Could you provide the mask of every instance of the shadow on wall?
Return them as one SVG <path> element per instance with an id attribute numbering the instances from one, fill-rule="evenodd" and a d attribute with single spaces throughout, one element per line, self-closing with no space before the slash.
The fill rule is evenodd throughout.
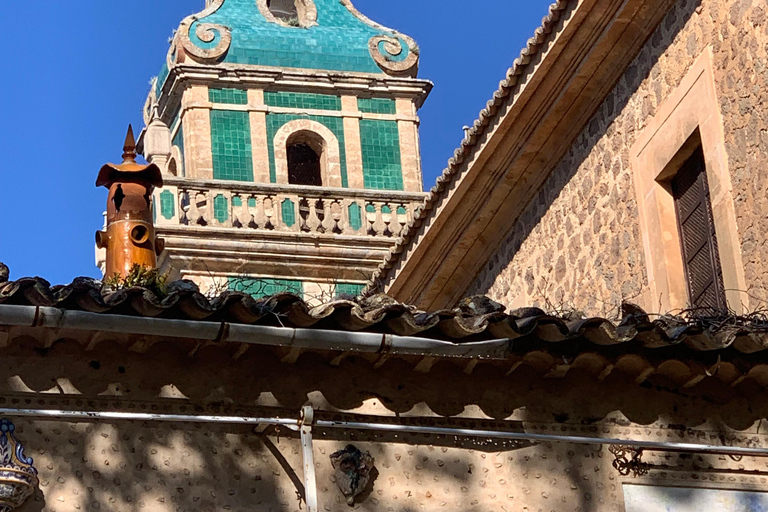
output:
<path id="1" fill-rule="evenodd" d="M 584 129 L 511 227 L 500 247 L 491 257 L 467 294 L 490 294 L 498 300 L 515 290 L 526 290 L 527 296 L 538 299 L 534 305 L 550 309 L 570 310 L 577 308 L 588 310 L 590 314 L 614 318 L 622 302 L 635 300 L 647 285 L 639 228 L 634 220 L 638 215 L 627 152 L 634 140 L 636 120 L 633 113 L 624 112 L 643 81 L 650 76 L 655 65 L 670 47 L 675 37 L 692 18 L 702 0 L 684 0 L 676 3 Z M 502 274 L 516 272 L 510 275 L 510 283 L 491 294 L 491 289 Z M 576 277 L 583 274 L 590 268 L 595 279 L 588 288 Z M 555 204 L 563 204 L 565 216 L 551 210 Z M 624 124 L 616 122 L 623 115 L 631 127 L 623 131 Z M 541 246 L 551 249 L 534 262 L 534 256 L 539 256 Z M 592 166 L 586 167 L 593 151 L 598 153 Z M 610 201 L 605 208 L 596 207 L 601 199 Z M 643 115 L 653 115 L 653 106 L 648 106 Z M 575 224 L 568 217 L 567 212 L 579 217 Z M 598 150 L 598 142 L 606 143 Z M 535 249 L 535 255 L 527 253 Z"/>
<path id="2" fill-rule="evenodd" d="M 168 424 L 136 422 L 104 423 L 18 420 L 17 431 L 40 470 L 41 489 L 19 512 L 50 510 L 116 511 L 153 510 L 159 512 L 194 510 L 203 512 L 259 510 L 277 512 L 297 512 L 306 508 L 299 500 L 302 494 L 301 445 L 295 433 L 270 430 L 258 435 L 249 428 L 218 425 Z M 451 446 L 451 440 L 441 441 L 433 436 L 383 437 L 376 433 L 331 431 L 318 431 L 314 448 L 320 509 L 331 512 L 351 510 L 337 486 L 329 455 L 351 443 L 373 455 L 379 476 L 354 503 L 354 509 L 366 511 L 397 510 L 449 510 L 459 512 L 506 509 L 515 510 L 566 510 L 580 512 L 613 511 L 622 498 L 622 485 L 605 447 L 546 443 L 507 449 L 502 446 L 488 447 L 488 453 Z M 676 493 L 674 503 L 678 506 L 697 503 L 701 495 Z M 674 512 L 688 512 L 685 507 Z"/>
<path id="3" fill-rule="evenodd" d="M 300 441 L 294 436 L 276 436 L 274 431 L 257 435 L 248 428 L 215 425 L 165 424 L 137 422 L 103 423 L 18 420 L 18 433 L 35 459 L 40 472 L 40 490 L 18 512 L 37 512 L 41 510 L 126 511 L 130 510 L 179 511 L 254 510 L 295 512 L 306 508 L 298 499 L 302 496 Z M 354 508 L 373 511 L 396 506 L 398 510 L 443 509 L 448 502 L 455 511 L 479 510 L 478 504 L 522 502 L 524 492 L 511 484 L 522 478 L 536 480 L 530 460 L 520 452 L 502 451 L 494 456 L 478 456 L 475 451 L 434 445 L 429 437 L 419 439 L 420 447 L 403 440 L 395 444 L 357 432 L 356 446 L 374 455 L 380 475 L 355 502 Z M 329 455 L 350 442 L 351 433 L 339 433 L 338 438 L 317 440 L 314 449 L 321 510 L 350 510 L 346 500 L 336 485 Z"/>

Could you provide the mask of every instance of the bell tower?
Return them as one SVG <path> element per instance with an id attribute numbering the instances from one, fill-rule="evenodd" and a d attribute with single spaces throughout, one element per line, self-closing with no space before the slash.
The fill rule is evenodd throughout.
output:
<path id="1" fill-rule="evenodd" d="M 417 78 L 419 48 L 410 37 L 377 24 L 360 13 L 349 0 L 207 0 L 205 10 L 182 21 L 144 108 L 145 127 L 139 143 L 145 158 L 162 169 L 164 186 L 153 193 L 157 233 L 167 242 L 158 264 L 177 278 L 193 279 L 205 291 L 219 292 L 229 288 L 262 296 L 287 289 L 310 300 L 359 293 L 424 199 L 417 115 L 433 84 Z"/>

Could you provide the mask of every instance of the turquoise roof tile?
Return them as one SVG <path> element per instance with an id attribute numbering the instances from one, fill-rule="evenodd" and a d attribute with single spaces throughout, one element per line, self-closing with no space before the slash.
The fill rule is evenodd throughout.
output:
<path id="1" fill-rule="evenodd" d="M 409 37 L 375 23 L 358 12 L 348 0 L 304 0 L 314 2 L 318 18 L 304 27 L 295 27 L 267 19 L 260 9 L 257 0 L 215 0 L 205 11 L 182 22 L 177 40 L 193 58 L 202 56 L 205 63 L 222 63 L 277 67 L 414 76 L 418 62 L 418 47 Z M 168 74 L 167 64 L 158 77 L 157 86 L 158 95 Z M 371 46 L 379 51 L 375 58 L 372 54 Z M 170 61 L 176 57 L 172 50 Z"/>

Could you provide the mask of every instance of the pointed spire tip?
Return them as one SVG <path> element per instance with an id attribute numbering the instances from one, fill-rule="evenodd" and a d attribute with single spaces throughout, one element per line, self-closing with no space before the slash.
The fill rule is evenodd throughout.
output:
<path id="1" fill-rule="evenodd" d="M 131 124 L 129 124 L 123 150 L 123 163 L 131 162 L 135 162 L 136 156 L 136 145 L 135 138 Z"/>

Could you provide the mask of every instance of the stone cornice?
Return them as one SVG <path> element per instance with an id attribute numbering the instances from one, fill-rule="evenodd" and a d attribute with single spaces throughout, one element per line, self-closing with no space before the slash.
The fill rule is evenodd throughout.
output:
<path id="1" fill-rule="evenodd" d="M 174 97 L 180 95 L 184 88 L 190 84 L 218 85 L 223 87 L 230 86 L 273 87 L 281 90 L 310 91 L 318 93 L 361 95 L 390 95 L 400 97 L 412 98 L 420 109 L 433 87 L 432 81 L 421 79 L 393 77 L 375 74 L 280 68 L 226 64 L 212 66 L 184 63 L 173 66 L 162 88 L 158 102 L 162 113 L 175 102 L 168 101 Z"/>
<path id="2" fill-rule="evenodd" d="M 406 230 L 401 243 L 392 250 L 376 277 L 387 284 L 387 291 L 399 299 L 427 308 L 447 308 L 465 291 L 489 254 L 502 241 L 512 224 L 595 111 L 668 10 L 673 0 L 585 0 L 580 2 L 560 0 L 551 9 L 552 13 L 510 73 L 515 79 L 508 78 L 475 125 L 427 200 L 424 210 Z"/>
<path id="3" fill-rule="evenodd" d="M 420 124 L 420 118 L 417 116 L 413 116 L 397 114 L 379 114 L 356 111 L 333 111 L 314 109 L 299 108 L 277 107 L 265 105 L 241 105 L 221 103 L 201 102 L 185 106 L 181 109 L 182 115 L 186 110 L 197 109 L 207 109 L 226 110 L 246 112 L 259 112 L 264 113 L 304 115 L 314 116 L 337 117 L 391 121 L 402 121 Z"/>
<path id="4" fill-rule="evenodd" d="M 240 229 L 191 226 L 160 226 L 156 232 L 166 240 L 167 257 L 184 269 L 183 275 L 197 274 L 202 275 L 285 275 L 284 270 L 287 264 L 296 274 L 322 280 L 367 281 L 393 243 L 393 239 L 364 236 L 314 234 Z"/>

